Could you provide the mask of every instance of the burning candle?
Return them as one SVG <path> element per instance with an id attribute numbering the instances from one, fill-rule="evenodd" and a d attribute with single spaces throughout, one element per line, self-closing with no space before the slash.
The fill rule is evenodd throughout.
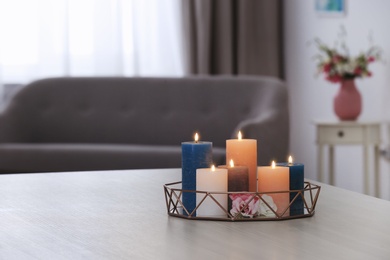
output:
<path id="1" fill-rule="evenodd" d="M 228 173 L 227 169 L 218 168 L 216 169 L 214 165 L 210 168 L 204 168 L 196 170 L 196 184 L 198 193 L 196 195 L 196 202 L 198 206 L 200 202 L 201 203 L 196 212 L 197 216 L 216 216 L 225 217 L 226 213 L 223 209 L 227 210 L 227 195 L 226 193 L 228 189 Z M 221 208 L 210 196 L 205 199 L 206 193 L 201 193 L 198 191 L 215 192 L 223 192 L 226 194 L 212 194 L 213 198 L 223 207 Z"/>
<path id="2" fill-rule="evenodd" d="M 249 182 L 248 167 L 244 166 L 235 166 L 233 160 L 229 160 L 229 165 L 222 165 L 217 167 L 227 169 L 228 173 L 228 191 L 230 192 L 245 191 L 249 191 Z M 232 207 L 232 201 L 229 197 L 228 200 L 228 206 L 229 212 Z"/>
<path id="3" fill-rule="evenodd" d="M 248 167 L 249 181 L 249 192 L 256 192 L 257 190 L 257 140 L 253 139 L 242 139 L 242 134 L 240 130 L 238 134 L 238 139 L 232 139 L 226 140 L 226 162 L 233 160 L 236 166 L 244 166 Z"/>
<path id="4" fill-rule="evenodd" d="M 303 190 L 304 188 L 304 165 L 300 163 L 293 163 L 293 159 L 291 155 L 290 157 L 289 155 L 288 162 L 281 163 L 277 163 L 278 166 L 284 166 L 289 168 L 289 189 L 292 190 Z M 298 196 L 292 204 L 291 203 L 290 210 L 290 215 L 299 215 L 304 214 L 304 206 L 303 199 L 301 195 L 298 195 Z M 297 192 L 290 192 L 290 203 L 294 198 L 297 194 Z"/>
<path id="5" fill-rule="evenodd" d="M 276 166 L 274 160 L 271 166 L 262 166 L 258 167 L 258 191 L 261 193 L 265 193 L 270 196 L 271 196 L 273 200 L 277 207 L 277 212 L 279 216 L 288 216 L 289 214 L 288 208 L 289 204 L 289 192 L 277 193 L 270 193 L 268 192 L 285 191 L 289 191 L 289 167 Z M 287 212 L 283 214 L 284 210 Z"/>
<path id="6" fill-rule="evenodd" d="M 183 192 L 182 197 L 182 201 L 184 206 L 187 210 L 190 215 L 196 207 L 196 194 L 195 190 L 197 189 L 196 184 L 196 170 L 199 168 L 204 168 L 209 167 L 212 163 L 212 142 L 199 141 L 199 136 L 196 132 L 193 142 L 182 142 L 182 190 L 189 190 L 195 192 Z M 184 210 L 183 214 L 186 215 L 187 214 Z"/>
<path id="7" fill-rule="evenodd" d="M 222 165 L 217 167 L 219 168 L 223 168 L 228 170 L 228 191 L 233 191 L 231 192 L 240 191 L 249 191 L 249 184 L 248 167 L 244 166 L 235 166 L 234 161 L 230 160 L 228 165 Z"/>

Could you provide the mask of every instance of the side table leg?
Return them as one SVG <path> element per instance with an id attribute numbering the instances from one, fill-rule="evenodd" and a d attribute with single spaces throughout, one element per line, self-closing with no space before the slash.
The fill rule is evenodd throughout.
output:
<path id="1" fill-rule="evenodd" d="M 323 170 L 323 146 L 322 144 L 318 144 L 317 151 L 317 176 L 319 181 L 322 182 L 324 181 Z"/>
<path id="2" fill-rule="evenodd" d="M 363 159 L 364 175 L 364 193 L 367 195 L 369 195 L 369 184 L 370 180 L 369 176 L 368 157 L 368 149 L 367 145 L 364 145 L 363 150 L 364 154 L 363 152 L 364 161 Z"/>
<path id="3" fill-rule="evenodd" d="M 334 147 L 333 145 L 329 145 L 329 181 L 330 185 L 334 185 L 335 184 L 334 177 Z"/>
<path id="4" fill-rule="evenodd" d="M 375 176 L 374 174 L 375 182 L 375 196 L 379 198 L 381 193 L 380 192 L 380 175 L 379 177 L 380 171 L 380 160 L 379 162 L 380 155 L 379 146 L 377 145 L 375 145 L 374 150 L 374 167 Z"/>

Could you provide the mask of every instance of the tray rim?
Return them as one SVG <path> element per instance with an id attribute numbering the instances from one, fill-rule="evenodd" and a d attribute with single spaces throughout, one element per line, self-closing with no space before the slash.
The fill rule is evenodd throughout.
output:
<path id="1" fill-rule="evenodd" d="M 178 188 L 172 188 L 171 186 L 182 184 L 182 181 L 168 183 L 163 185 L 166 204 L 167 212 L 168 215 L 174 217 L 192 220 L 205 220 L 222 221 L 235 222 L 268 221 L 277 221 L 312 217 L 315 213 L 315 208 L 320 194 L 321 186 L 308 181 L 304 181 L 304 189 L 300 190 L 277 191 L 267 192 L 219 192 L 207 191 L 189 190 L 185 190 Z M 252 199 L 256 196 L 260 196 L 265 194 L 288 193 L 297 193 L 295 198 L 300 195 L 303 199 L 304 203 L 304 209 L 307 213 L 296 215 L 292 215 L 284 216 L 284 213 L 289 209 L 287 208 L 281 216 L 275 213 L 275 217 L 265 217 L 243 218 L 239 218 L 228 213 L 226 217 L 200 216 L 195 216 L 195 213 L 199 205 L 190 213 L 186 215 L 179 213 L 178 209 L 183 208 L 181 200 L 179 198 L 183 192 L 203 193 L 207 195 L 218 194 L 248 194 L 253 196 Z M 305 192 L 309 192 L 310 205 L 306 202 L 305 195 L 304 197 Z M 173 194 L 176 198 L 176 202 L 175 204 L 172 198 Z M 177 196 L 176 192 L 180 194 Z M 289 207 L 290 207 L 292 203 L 291 201 Z"/>

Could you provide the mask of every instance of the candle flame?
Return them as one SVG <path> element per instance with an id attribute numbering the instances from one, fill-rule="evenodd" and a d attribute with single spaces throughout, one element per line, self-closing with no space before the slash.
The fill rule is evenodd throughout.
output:
<path id="1" fill-rule="evenodd" d="M 234 167 L 234 162 L 231 158 L 230 163 L 230 167 Z"/>
<path id="2" fill-rule="evenodd" d="M 213 171 L 215 171 L 215 166 L 213 164 L 211 167 L 211 171 L 215 172 Z"/>
<path id="3" fill-rule="evenodd" d="M 199 141 L 199 137 L 198 133 L 195 133 L 194 139 L 196 143 L 197 142 Z"/>
<path id="4" fill-rule="evenodd" d="M 293 159 L 291 155 L 288 157 L 288 163 L 291 164 L 293 163 Z"/>
<path id="5" fill-rule="evenodd" d="M 240 130 L 238 133 L 238 139 L 241 140 L 242 138 L 242 134 Z"/>
<path id="6" fill-rule="evenodd" d="M 272 169 L 275 169 L 276 166 L 275 161 L 274 162 L 273 160 L 271 165 Z"/>

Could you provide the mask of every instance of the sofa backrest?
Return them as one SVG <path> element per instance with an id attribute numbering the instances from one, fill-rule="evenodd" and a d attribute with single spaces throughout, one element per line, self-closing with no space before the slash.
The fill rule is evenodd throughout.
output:
<path id="1" fill-rule="evenodd" d="M 260 115 L 263 111 L 278 107 L 287 113 L 287 97 L 285 87 L 281 81 L 270 77 L 198 76 L 194 77 L 172 78 L 83 77 L 53 78 L 35 81 L 26 86 L 15 95 L 1 115 L 8 126 L 0 126 L 0 141 L 5 140 L 15 142 L 95 143 L 121 143 L 173 145 L 192 140 L 195 132 L 199 132 L 202 140 L 212 141 L 215 146 L 225 146 L 225 140 L 236 136 L 240 122 Z"/>

